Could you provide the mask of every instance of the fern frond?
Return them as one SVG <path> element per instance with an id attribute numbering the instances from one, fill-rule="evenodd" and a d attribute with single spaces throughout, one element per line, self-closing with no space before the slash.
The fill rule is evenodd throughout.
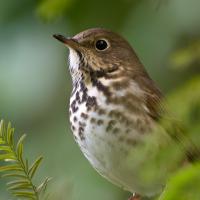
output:
<path id="1" fill-rule="evenodd" d="M 18 198 L 22 198 L 36 200 L 40 200 L 40 196 L 45 190 L 48 183 L 50 179 L 46 178 L 39 186 L 34 185 L 33 180 L 32 180 L 37 170 L 40 165 L 43 158 L 39 157 L 35 160 L 31 166 L 29 167 L 28 161 L 23 158 L 24 147 L 23 142 L 26 136 L 25 134 L 21 136 L 16 145 L 14 139 L 14 129 L 9 122 L 7 126 L 3 120 L 0 123 L 0 162 L 1 160 L 0 167 L 0 178 L 8 178 L 13 179 L 7 183 L 7 187 L 10 192 L 14 196 Z M 1 167 L 1 162 L 3 164 Z"/>

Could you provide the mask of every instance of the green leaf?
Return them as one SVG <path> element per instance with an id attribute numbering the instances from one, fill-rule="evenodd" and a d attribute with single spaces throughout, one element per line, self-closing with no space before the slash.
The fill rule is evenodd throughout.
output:
<path id="1" fill-rule="evenodd" d="M 20 183 L 22 184 L 16 184 L 12 186 L 8 187 L 8 190 L 25 190 L 30 189 L 31 191 L 32 187 L 30 184 L 24 183 Z"/>
<path id="2" fill-rule="evenodd" d="M 37 190 L 39 194 L 44 191 L 46 190 L 48 184 L 51 180 L 53 178 L 46 178 L 45 181 L 40 184 L 37 188 Z"/>
<path id="3" fill-rule="evenodd" d="M 9 146 L 3 145 L 4 146 L 0 146 L 0 151 L 12 152 L 11 148 Z"/>
<path id="4" fill-rule="evenodd" d="M 14 128 L 11 128 L 11 123 L 9 128 L 8 126 L 7 139 L 7 141 L 11 148 L 15 147 L 14 146 L 14 141 L 13 137 L 14 133 Z"/>
<path id="5" fill-rule="evenodd" d="M 17 155 L 20 161 L 22 162 L 22 163 L 24 167 L 23 154 L 23 140 L 25 139 L 26 135 L 25 134 L 21 136 L 17 144 L 16 149 Z"/>
<path id="6" fill-rule="evenodd" d="M 173 53 L 170 60 L 172 65 L 175 69 L 184 69 L 189 67 L 192 66 L 193 63 L 198 63 L 200 60 L 200 38 L 196 38 L 198 39 L 193 39 L 190 43 L 185 45 L 184 47 L 177 50 Z M 199 65 L 195 65 L 196 67 Z"/>
<path id="7" fill-rule="evenodd" d="M 200 185 L 200 164 L 196 165 L 189 166 L 181 170 L 176 174 L 172 177 L 167 186 L 164 192 L 161 196 L 159 200 L 199 200 L 200 194 L 200 189 L 199 191 Z"/>
<path id="8" fill-rule="evenodd" d="M 32 179 L 38 168 L 42 160 L 42 159 L 41 155 L 35 162 L 34 161 L 31 167 L 29 167 L 28 162 L 28 160 L 23 158 L 23 153 L 24 149 L 23 142 L 25 138 L 25 134 L 21 136 L 17 143 L 17 145 L 15 145 L 14 138 L 14 128 L 11 127 L 11 123 L 9 123 L 6 128 L 4 121 L 0 121 L 0 161 L 4 161 L 5 165 L 0 167 L 1 178 L 9 177 L 11 180 L 7 183 L 7 187 L 10 192 L 14 195 L 12 196 L 29 199 L 39 200 L 39 192 L 40 191 L 35 188 L 42 189 L 46 188 L 46 186 L 49 180 L 48 178 L 40 185 L 38 186 L 34 185 Z"/>
<path id="9" fill-rule="evenodd" d="M 15 160 L 16 159 L 14 155 L 11 153 L 5 153 L 7 154 L 3 154 L 1 155 L 0 153 L 0 160 L 5 160 L 3 161 L 10 160 Z"/>
<path id="10" fill-rule="evenodd" d="M 1 120 L 0 123 L 0 137 L 3 138 L 5 134 L 5 124 L 3 120 Z"/>
<path id="11" fill-rule="evenodd" d="M 73 1 L 74 0 L 43 0 L 39 5 L 37 11 L 37 12 L 43 19 L 48 20 L 52 20 L 66 12 L 66 11 L 71 5 Z"/>
<path id="12" fill-rule="evenodd" d="M 21 179 L 23 180 L 19 180 L 9 181 L 7 184 L 7 186 L 11 186 L 21 184 L 25 184 L 30 185 L 30 181 L 26 179 Z"/>
<path id="13" fill-rule="evenodd" d="M 5 142 L 1 137 L 0 140 L 0 145 L 5 144 Z"/>
<path id="14" fill-rule="evenodd" d="M 9 144 L 9 136 L 11 133 L 11 128 L 12 130 L 11 125 L 11 123 L 9 122 L 7 126 L 6 139 L 6 140 Z"/>
<path id="15" fill-rule="evenodd" d="M 29 167 L 28 160 L 26 158 L 25 163 L 25 169 L 27 173 L 29 169 Z"/>
<path id="16" fill-rule="evenodd" d="M 200 118 L 200 76 L 198 75 L 199 76 L 195 76 L 189 81 L 185 84 L 181 86 L 181 88 L 176 89 L 173 93 L 168 96 L 168 102 L 170 106 L 171 110 L 173 110 L 173 114 L 177 114 L 175 115 L 177 119 L 181 119 L 185 125 L 185 126 L 190 127 L 199 126 L 200 124 L 199 122 Z"/>
<path id="17" fill-rule="evenodd" d="M 7 166 L 0 166 L 0 172 L 13 171 L 23 171 L 23 169 L 18 165 L 9 165 Z"/>
<path id="18" fill-rule="evenodd" d="M 16 192 L 12 192 L 13 195 L 19 197 L 23 197 L 27 199 L 28 198 L 30 198 L 34 200 L 37 200 L 37 197 L 36 197 L 34 192 L 23 191 L 20 191 Z"/>
<path id="19" fill-rule="evenodd" d="M 27 178 L 24 174 L 14 173 L 13 172 L 11 173 L 4 174 L 0 177 L 4 178 L 7 177 L 12 177 L 21 178 L 22 179 Z"/>
<path id="20" fill-rule="evenodd" d="M 38 159 L 33 163 L 28 172 L 29 175 L 32 179 L 33 177 L 41 162 L 43 158 L 44 157 L 38 157 L 40 158 L 36 158 Z"/>

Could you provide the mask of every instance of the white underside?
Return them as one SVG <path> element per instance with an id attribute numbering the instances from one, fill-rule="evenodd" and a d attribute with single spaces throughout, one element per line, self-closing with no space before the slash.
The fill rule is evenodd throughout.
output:
<path id="1" fill-rule="evenodd" d="M 93 167 L 103 176 L 108 179 L 115 184 L 133 193 L 136 192 L 145 195 L 150 196 L 155 194 L 161 192 L 164 186 L 167 171 L 161 166 L 157 166 L 152 163 L 150 165 L 149 162 L 153 161 L 154 152 L 158 152 L 158 143 L 151 138 L 150 139 L 148 134 L 145 136 L 140 134 L 131 126 L 131 131 L 127 137 L 127 138 L 134 139 L 141 141 L 141 145 L 136 146 L 127 145 L 127 143 L 119 143 L 119 137 L 127 134 L 122 131 L 128 128 L 121 124 L 117 124 L 117 128 L 121 130 L 117 137 L 111 133 L 106 132 L 106 128 L 107 124 L 99 125 L 93 124 L 87 119 L 84 134 L 85 139 L 81 140 L 78 135 L 78 131 L 74 131 L 74 133 L 78 139 L 77 142 L 86 158 L 87 158 Z M 101 93 L 97 92 L 95 88 L 91 88 L 89 91 L 89 95 L 93 96 L 94 94 L 97 96 L 97 100 L 98 105 L 104 107 L 109 113 L 111 106 L 113 110 L 115 108 L 119 111 L 123 109 L 118 106 L 117 108 L 115 105 L 106 105 L 104 96 Z M 87 109 L 84 103 L 79 106 L 79 110 L 73 115 L 71 117 L 71 121 L 75 127 L 78 127 L 78 121 L 75 123 L 73 123 L 73 117 L 76 116 L 79 120 L 82 112 L 87 113 Z M 101 119 L 105 122 L 110 120 L 107 115 L 103 115 L 99 116 L 93 110 L 89 114 L 90 118 Z M 128 116 L 132 121 L 137 120 L 132 116 Z M 72 97 L 71 102 L 73 101 L 74 97 Z"/>

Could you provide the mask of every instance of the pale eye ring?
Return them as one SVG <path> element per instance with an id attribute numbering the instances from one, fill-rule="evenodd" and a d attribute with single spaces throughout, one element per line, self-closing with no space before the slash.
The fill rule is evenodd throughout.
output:
<path id="1" fill-rule="evenodd" d="M 100 39 L 95 42 L 95 47 L 98 51 L 102 51 L 106 50 L 109 46 L 109 44 L 107 40 L 104 39 Z"/>

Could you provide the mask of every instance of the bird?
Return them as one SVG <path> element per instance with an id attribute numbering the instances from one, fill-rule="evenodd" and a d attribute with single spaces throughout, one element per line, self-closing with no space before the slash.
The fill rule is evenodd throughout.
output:
<path id="1" fill-rule="evenodd" d="M 79 146 L 84 155 L 99 174 L 116 185 L 132 193 L 131 200 L 138 200 L 144 197 L 151 197 L 162 193 L 170 176 L 178 170 L 185 162 L 189 163 L 196 160 L 200 155 L 198 149 L 178 124 L 168 112 L 165 103 L 165 97 L 150 76 L 134 50 L 131 46 L 128 41 L 118 34 L 103 28 L 92 28 L 81 32 L 72 37 L 68 37 L 58 34 L 52 36 L 66 45 L 69 49 L 69 69 L 72 81 L 72 89 L 69 108 L 69 115 L 72 133 L 76 142 Z"/>

